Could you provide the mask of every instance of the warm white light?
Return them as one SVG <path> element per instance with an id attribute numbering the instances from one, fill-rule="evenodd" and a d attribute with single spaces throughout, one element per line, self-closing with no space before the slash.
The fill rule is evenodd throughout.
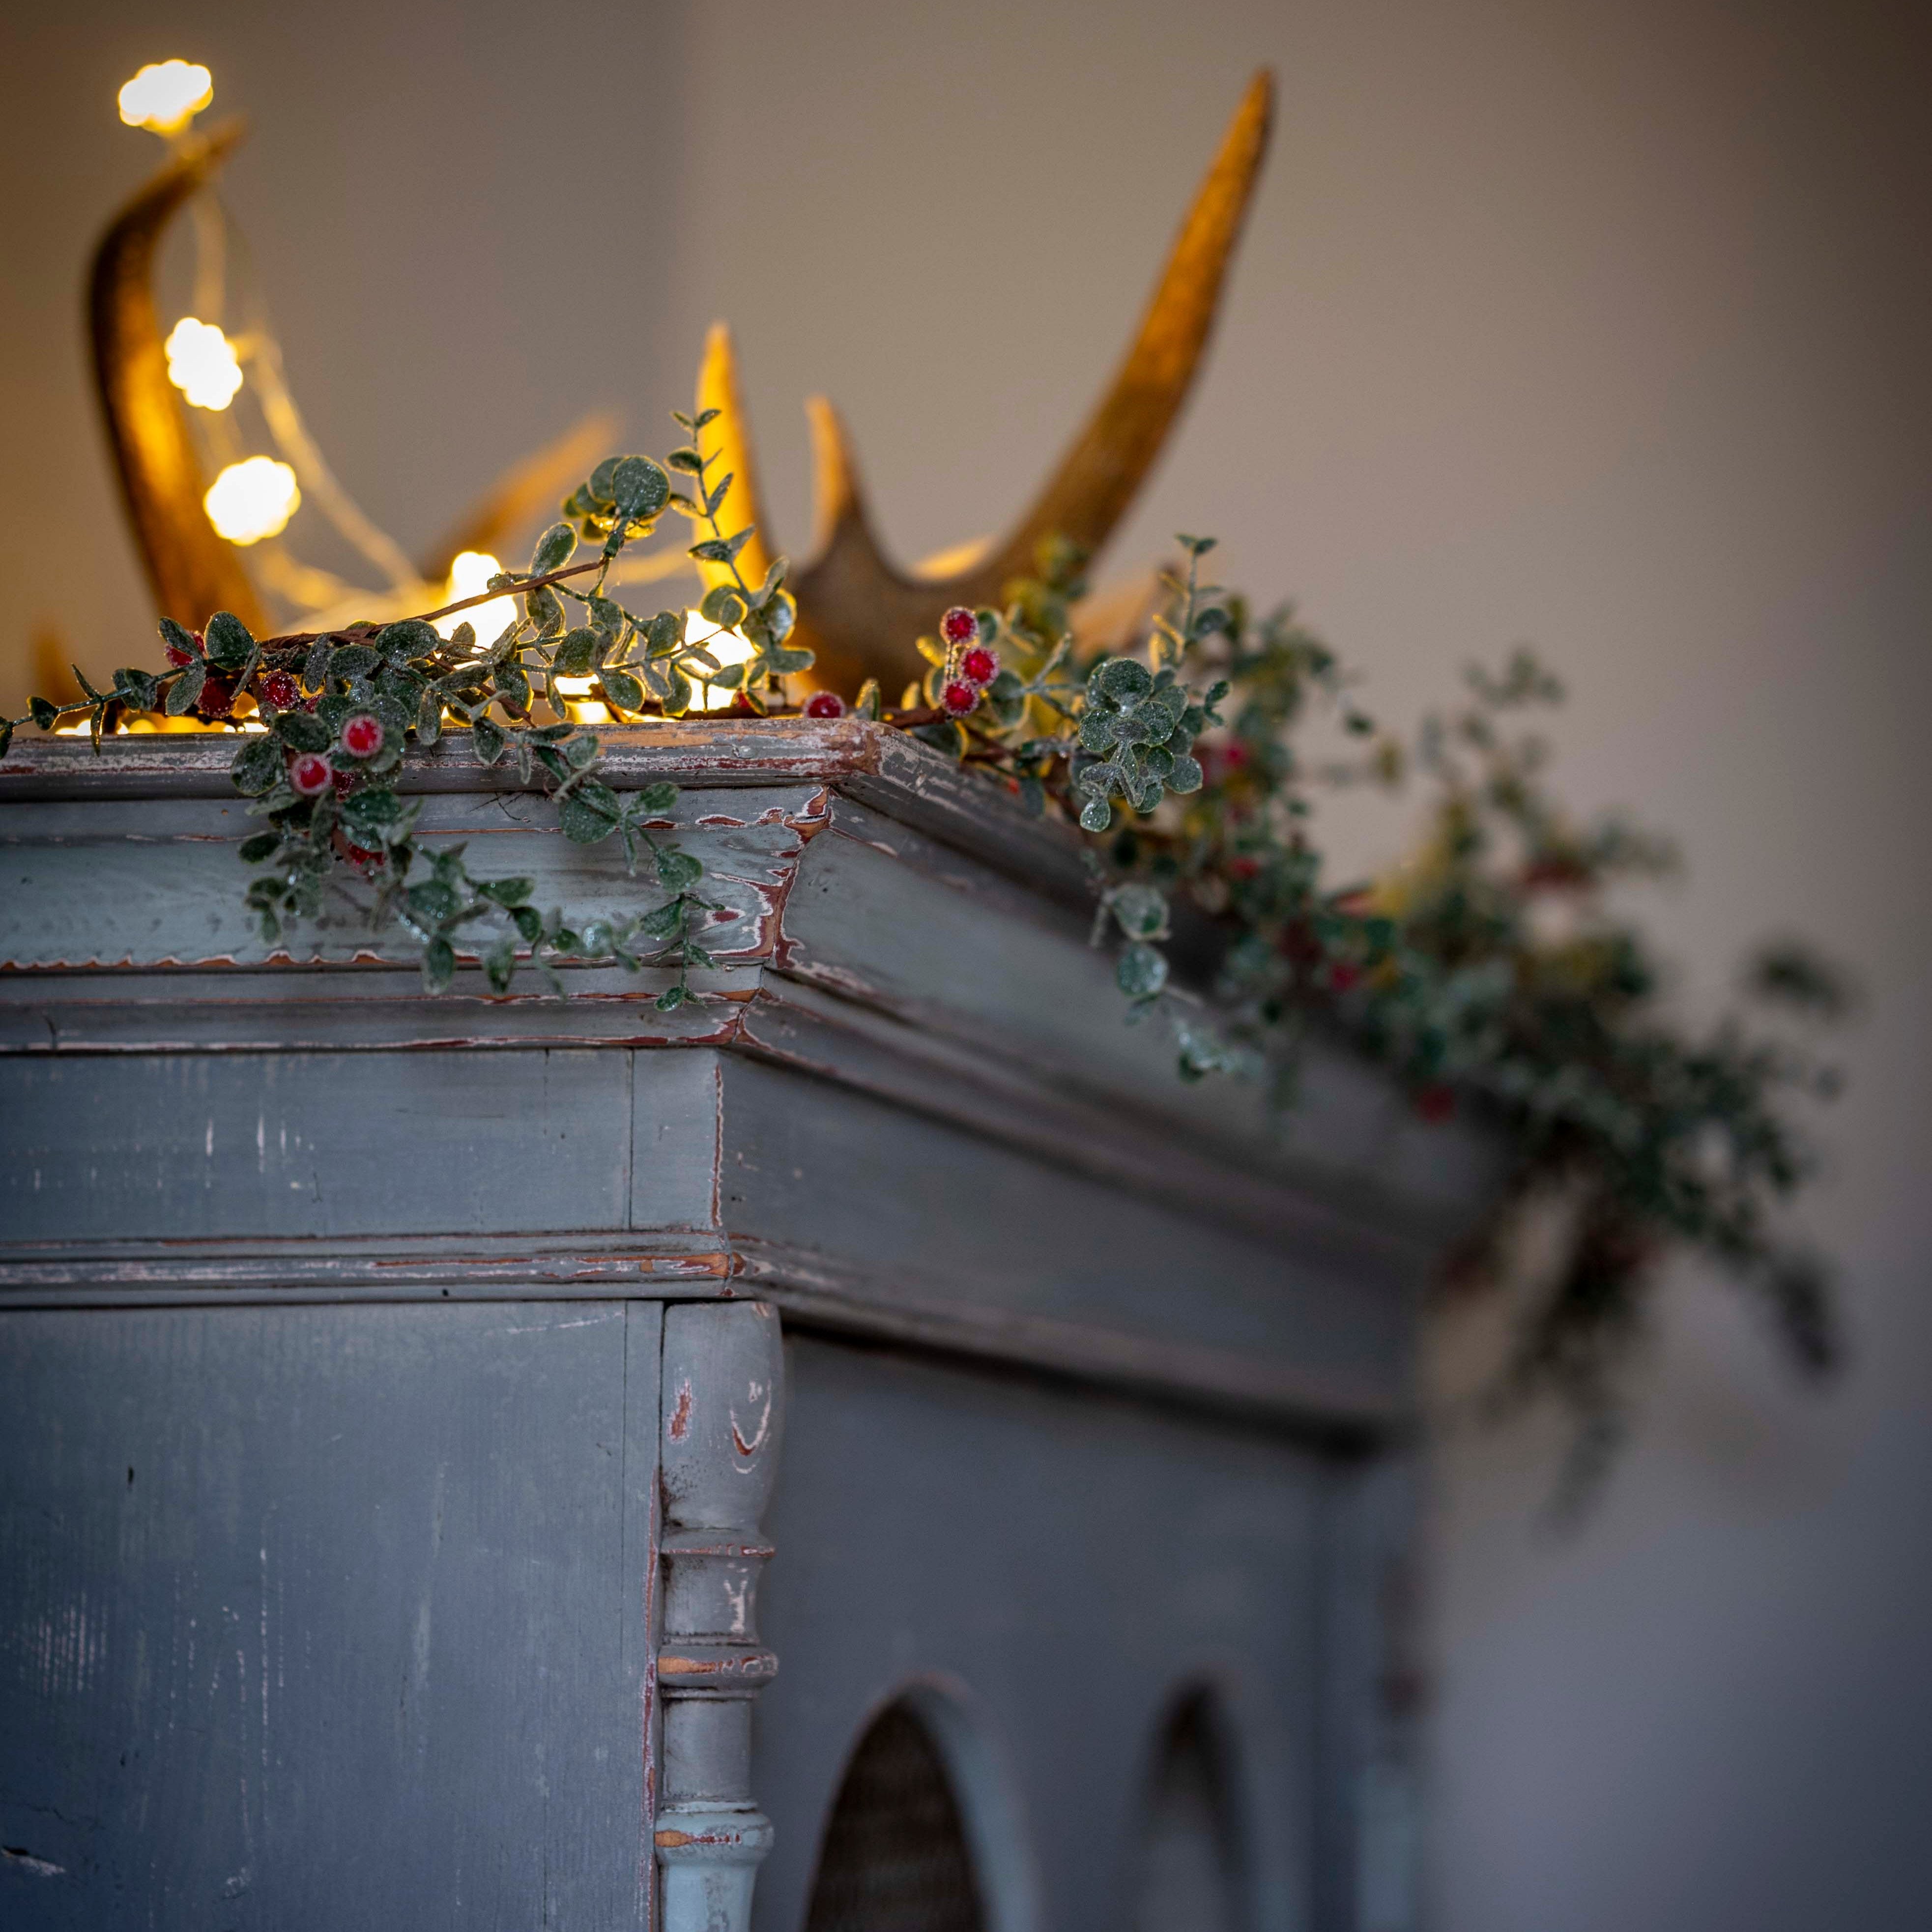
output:
<path id="1" fill-rule="evenodd" d="M 748 662 L 754 653 L 751 642 L 735 630 L 718 627 L 694 610 L 687 611 L 686 644 L 702 645 L 722 667 Z M 715 712 L 729 709 L 736 700 L 736 691 L 699 683 L 694 710 Z M 686 672 L 694 679 L 700 674 L 694 670 Z"/>
<path id="2" fill-rule="evenodd" d="M 446 638 L 452 635 L 460 623 L 470 622 L 478 640 L 486 646 L 494 643 L 518 618 L 518 614 L 514 600 L 507 596 L 434 621 L 436 629 Z M 458 554 L 452 561 L 445 602 L 454 603 L 487 591 L 490 578 L 503 569 L 499 560 L 490 554 L 466 551 Z"/>
<path id="3" fill-rule="evenodd" d="M 119 118 L 128 125 L 146 128 L 162 136 L 177 133 L 212 102 L 213 88 L 211 71 L 205 67 L 176 59 L 145 65 L 118 92 Z"/>
<path id="4" fill-rule="evenodd" d="M 189 404 L 214 412 L 226 408 L 244 380 L 234 346 L 218 326 L 204 323 L 193 316 L 184 316 L 176 324 L 165 342 L 170 382 L 183 392 Z"/>
<path id="5" fill-rule="evenodd" d="M 255 457 L 228 466 L 220 474 L 204 497 L 204 508 L 219 535 L 237 545 L 248 545 L 280 533 L 301 502 L 295 472 L 288 464 L 265 457 Z"/>

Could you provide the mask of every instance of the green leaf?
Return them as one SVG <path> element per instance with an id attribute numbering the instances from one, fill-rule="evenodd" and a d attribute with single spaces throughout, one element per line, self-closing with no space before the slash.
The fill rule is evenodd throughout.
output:
<path id="1" fill-rule="evenodd" d="M 1115 746 L 1121 737 L 1126 722 L 1120 713 L 1091 706 L 1082 712 L 1078 735 L 1083 748 L 1092 752 L 1106 752 Z"/>
<path id="2" fill-rule="evenodd" d="M 416 721 L 416 731 L 419 741 L 426 746 L 436 744 L 440 740 L 442 727 L 443 699 L 440 690 L 432 688 L 424 692 L 419 704 Z"/>
<path id="3" fill-rule="evenodd" d="M 692 547 L 688 554 L 694 559 L 703 561 L 728 563 L 733 562 L 754 534 L 753 526 L 748 525 L 728 538 L 712 538 Z"/>
<path id="4" fill-rule="evenodd" d="M 202 656 L 202 646 L 192 633 L 172 618 L 164 616 L 159 620 L 159 630 L 164 644 L 187 653 L 191 658 Z"/>
<path id="5" fill-rule="evenodd" d="M 589 675 L 593 668 L 596 657 L 604 640 L 599 632 L 587 626 L 580 626 L 568 632 L 556 647 L 552 664 L 553 671 L 560 675 L 580 677 Z"/>
<path id="6" fill-rule="evenodd" d="M 114 674 L 115 692 L 129 708 L 145 712 L 158 709 L 160 697 L 160 682 L 153 674 L 134 667 L 117 669 Z"/>
<path id="7" fill-rule="evenodd" d="M 1091 834 L 1107 831 L 1111 821 L 1112 808 L 1108 802 L 1103 796 L 1090 795 L 1082 806 L 1079 815 L 1079 823 L 1083 829 Z"/>
<path id="8" fill-rule="evenodd" d="M 658 1010 L 668 1012 L 676 1010 L 691 997 L 684 986 L 678 983 L 670 987 L 660 994 L 654 1004 Z"/>
<path id="9" fill-rule="evenodd" d="M 744 620 L 747 608 L 742 596 L 735 587 L 728 584 L 712 586 L 700 603 L 700 614 L 712 622 L 726 628 L 734 628 Z"/>
<path id="10" fill-rule="evenodd" d="M 472 747 L 476 755 L 485 766 L 494 766 L 502 757 L 507 743 L 505 732 L 488 717 L 478 717 L 472 726 Z"/>
<path id="11" fill-rule="evenodd" d="M 179 717 L 190 711 L 199 698 L 207 674 L 199 661 L 187 667 L 178 674 L 170 688 L 164 707 L 167 715 Z M 42 701 L 37 700 L 32 701 L 37 707 Z"/>
<path id="12" fill-rule="evenodd" d="M 388 625 L 376 635 L 374 648 L 391 664 L 400 664 L 430 656 L 441 647 L 444 640 L 432 625 L 422 618 L 409 618 Z"/>
<path id="13" fill-rule="evenodd" d="M 510 908 L 512 916 L 519 933 L 525 941 L 533 944 L 542 936 L 543 920 L 535 908 L 527 904 L 520 904 Z"/>
<path id="14" fill-rule="evenodd" d="M 643 686 L 628 673 L 607 668 L 599 674 L 599 685 L 604 699 L 609 704 L 622 710 L 640 711 L 646 702 Z"/>
<path id="15" fill-rule="evenodd" d="M 255 646 L 255 640 L 238 616 L 227 611 L 218 611 L 209 620 L 204 634 L 208 658 L 225 670 L 238 669 L 245 664 Z"/>
<path id="16" fill-rule="evenodd" d="M 694 885 L 703 878 L 703 866 L 699 860 L 674 846 L 661 848 L 656 854 L 656 867 L 659 883 L 671 892 L 682 892 Z"/>
<path id="17" fill-rule="evenodd" d="M 643 788 L 634 795 L 633 812 L 656 818 L 670 813 L 679 796 L 679 788 L 670 781 L 658 781 Z"/>
<path id="18" fill-rule="evenodd" d="M 1153 687 L 1153 677 L 1146 668 L 1132 658 L 1104 658 L 1091 674 L 1089 684 L 1115 703 L 1126 704 L 1144 697 Z"/>
<path id="19" fill-rule="evenodd" d="M 656 516 L 664 507 L 670 490 L 666 472 L 646 457 L 630 455 L 620 459 L 611 472 L 612 498 L 620 513 L 628 520 L 641 520 Z"/>
<path id="20" fill-rule="evenodd" d="M 665 460 L 670 467 L 694 476 L 700 474 L 704 465 L 700 453 L 695 447 L 684 446 L 672 450 Z"/>
<path id="21" fill-rule="evenodd" d="M 530 622 L 536 626 L 539 637 L 548 638 L 561 631 L 564 623 L 563 607 L 554 591 L 547 586 L 542 586 L 526 594 L 525 608 Z"/>
<path id="22" fill-rule="evenodd" d="M 1168 963 L 1162 955 L 1150 946 L 1137 943 L 1126 947 L 1117 962 L 1115 977 L 1120 991 L 1131 998 L 1144 999 L 1154 997 L 1165 987 L 1168 975 Z"/>
<path id="23" fill-rule="evenodd" d="M 302 711 L 293 710 L 278 714 L 272 727 L 273 736 L 298 752 L 320 752 L 328 749 L 332 735 L 316 716 Z"/>
<path id="24" fill-rule="evenodd" d="M 244 796 L 255 796 L 268 790 L 283 776 L 284 764 L 281 742 L 272 734 L 248 734 L 231 761 L 231 779 Z"/>
<path id="25" fill-rule="evenodd" d="M 653 659 L 670 655 L 682 644 L 686 622 L 685 612 L 665 610 L 656 614 L 650 621 L 646 633 L 648 656 Z"/>
<path id="26" fill-rule="evenodd" d="M 375 670 L 381 660 L 374 648 L 362 644 L 349 644 L 334 649 L 328 662 L 327 674 L 332 680 L 350 683 Z"/>
<path id="27" fill-rule="evenodd" d="M 4 759 L 10 748 L 14 722 L 0 718 L 0 759 Z"/>
<path id="28" fill-rule="evenodd" d="M 454 949 L 448 939 L 439 936 L 432 939 L 424 950 L 422 962 L 422 976 L 425 988 L 432 993 L 439 993 L 446 989 L 452 980 L 456 964 Z"/>
<path id="29" fill-rule="evenodd" d="M 616 830 L 622 810 L 616 794 L 601 781 L 592 779 L 581 783 L 564 799 L 560 815 L 562 830 L 574 842 L 587 844 L 599 842 Z"/>
<path id="30" fill-rule="evenodd" d="M 533 879 L 526 876 L 512 876 L 499 879 L 475 882 L 475 889 L 478 895 L 508 910 L 527 902 L 534 885 Z"/>
<path id="31" fill-rule="evenodd" d="M 327 638 L 317 640 L 311 647 L 305 659 L 302 675 L 302 682 L 310 690 L 319 690 L 326 682 L 334 647 Z"/>
<path id="32" fill-rule="evenodd" d="M 530 710 L 531 701 L 531 687 L 529 678 L 520 663 L 512 656 L 498 667 L 494 680 L 497 693 L 506 710 L 520 715 Z"/>
<path id="33" fill-rule="evenodd" d="M 398 820 L 406 809 L 402 800 L 392 790 L 383 788 L 355 792 L 344 800 L 342 807 L 343 820 L 354 831 L 374 832 Z"/>
<path id="34" fill-rule="evenodd" d="M 763 617 L 767 634 L 773 645 L 780 645 L 790 636 L 796 626 L 797 608 L 796 600 L 789 592 L 780 591 L 774 594 L 764 610 Z"/>
<path id="35" fill-rule="evenodd" d="M 500 994 L 507 993 L 512 982 L 516 962 L 514 944 L 506 937 L 493 946 L 484 956 L 483 965 L 492 991 Z"/>
<path id="36" fill-rule="evenodd" d="M 1204 782 L 1204 775 L 1202 766 L 1192 756 L 1184 754 L 1176 757 L 1166 782 L 1167 789 L 1178 794 L 1187 794 L 1200 790 Z"/>
<path id="37" fill-rule="evenodd" d="M 410 912 L 425 925 L 436 926 L 454 918 L 461 910 L 462 901 L 454 884 L 438 878 L 410 887 L 404 896 Z"/>
<path id="38" fill-rule="evenodd" d="M 1115 888 L 1111 896 L 1111 909 L 1123 932 L 1132 940 L 1150 940 L 1164 937 L 1168 926 L 1168 908 L 1164 896 L 1155 888 L 1138 882 L 1126 884 Z"/>
<path id="39" fill-rule="evenodd" d="M 562 566 L 573 554 L 579 542 L 576 532 L 568 523 L 559 521 L 549 527 L 538 538 L 531 556 L 530 574 L 543 575 Z"/>
<path id="40" fill-rule="evenodd" d="M 242 842 L 238 848 L 238 856 L 244 863 L 256 864 L 271 856 L 281 843 L 281 834 L 274 831 L 266 831 L 253 835 Z"/>
<path id="41" fill-rule="evenodd" d="M 728 473 L 705 494 L 705 506 L 707 514 L 715 520 L 718 512 L 725 500 L 730 488 L 735 478 L 735 472 Z"/>

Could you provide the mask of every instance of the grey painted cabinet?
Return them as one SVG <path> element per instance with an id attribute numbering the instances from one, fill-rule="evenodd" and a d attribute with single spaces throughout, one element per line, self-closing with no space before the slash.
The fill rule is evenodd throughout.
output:
<path id="1" fill-rule="evenodd" d="M 1491 1183 L 1483 1144 L 1425 1127 L 1346 1058 L 1317 1058 L 1305 1109 L 1279 1138 L 1241 1088 L 1178 1083 L 1161 1038 L 1124 1025 L 1070 842 L 906 740 L 862 723 L 650 727 L 609 734 L 612 782 L 680 781 L 676 836 L 705 859 L 720 905 L 699 1003 L 660 1015 L 662 976 L 576 972 L 571 998 L 422 994 L 412 970 L 338 933 L 270 958 L 239 915 L 241 813 L 218 743 L 176 738 L 16 745 L 0 776 L 0 1916 L 13 1926 L 907 1928 L 1363 1928 L 1364 1790 L 1384 1790 L 1399 1740 L 1381 1706 L 1388 1576 L 1406 1539 L 1402 1427 L 1417 1288 Z M 421 771 L 425 821 L 582 912 L 640 902 L 613 848 L 578 848 L 448 743 Z"/>

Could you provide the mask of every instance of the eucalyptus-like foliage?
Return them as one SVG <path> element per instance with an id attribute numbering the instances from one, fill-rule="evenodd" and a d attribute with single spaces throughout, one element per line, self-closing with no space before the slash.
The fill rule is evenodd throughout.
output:
<path id="1" fill-rule="evenodd" d="M 1822 1371 L 1836 1350 L 1823 1274 L 1774 1225 L 1808 1165 L 1782 1106 L 1787 1093 L 1832 1084 L 1814 1058 L 1726 1022 L 1694 1035 L 1667 1016 L 1658 962 L 1606 903 L 1608 887 L 1672 864 L 1669 848 L 1617 820 L 1580 828 L 1546 789 L 1543 742 L 1515 722 L 1562 694 L 1532 655 L 1519 651 L 1497 675 L 1472 669 L 1460 706 L 1427 719 L 1412 744 L 1377 730 L 1331 652 L 1285 608 L 1264 619 L 1199 576 L 1212 539 L 1180 537 L 1186 567 L 1164 576 L 1166 602 L 1130 648 L 1082 655 L 1070 621 L 1083 588 L 1079 553 L 1052 540 L 1003 609 L 947 610 L 938 638 L 914 640 L 927 668 L 890 710 L 875 682 L 856 694 L 857 714 L 901 728 L 1081 828 L 1096 862 L 1096 944 L 1112 938 L 1127 1018 L 1171 1028 L 1183 1078 L 1226 1072 L 1267 1079 L 1280 1107 L 1293 1106 L 1300 1049 L 1316 1028 L 1348 1040 L 1394 1072 L 1427 1119 L 1468 1108 L 1516 1155 L 1504 1208 L 1462 1259 L 1463 1278 L 1496 1277 L 1520 1210 L 1554 1197 L 1568 1211 L 1564 1257 L 1524 1322 L 1498 1397 L 1559 1393 L 1581 1418 L 1573 1477 L 1599 1466 L 1620 1418 L 1619 1374 L 1664 1254 L 1684 1247 L 1718 1261 L 1763 1300 L 1802 1366 Z M 752 530 L 726 527 L 731 476 L 714 479 L 698 443 L 713 412 L 675 418 L 688 439 L 666 458 L 610 458 L 570 495 L 522 573 L 502 573 L 471 604 L 508 596 L 518 615 L 487 641 L 463 622 L 446 640 L 425 616 L 258 641 L 226 612 L 197 635 L 164 621 L 166 670 L 127 669 L 71 706 L 34 698 L 26 718 L 0 722 L 0 755 L 16 724 L 85 714 L 94 739 L 131 712 L 251 724 L 231 771 L 262 829 L 243 843 L 248 902 L 270 944 L 298 921 L 340 920 L 413 937 L 433 991 L 450 984 L 461 948 L 502 992 L 520 964 L 571 962 L 676 967 L 660 1008 L 686 1002 L 691 969 L 713 964 L 693 934 L 708 911 L 700 863 L 665 835 L 674 785 L 620 795 L 600 775 L 598 738 L 574 722 L 566 679 L 617 716 L 684 716 L 708 685 L 751 713 L 783 706 L 782 678 L 809 670 L 781 557 L 754 587 L 737 568 Z M 397 781 L 410 742 L 432 746 L 451 723 L 468 728 L 476 755 L 550 794 L 565 836 L 586 845 L 615 837 L 663 896 L 628 920 L 577 922 L 532 904 L 532 880 L 475 876 L 460 845 L 428 849 Z M 1432 786 L 1427 838 L 1408 862 L 1368 884 L 1331 883 L 1312 830 L 1321 790 L 1414 778 Z M 635 613 L 608 592 L 613 562 L 670 509 L 701 526 L 689 556 L 729 576 L 706 592 L 700 614 L 749 642 L 749 661 L 728 666 L 688 635 L 682 610 Z M 1817 1016 L 1844 1004 L 1836 975 L 1788 946 L 1757 962 L 1746 991 Z M 1317 713 L 1340 728 L 1343 754 L 1311 758 L 1301 735 Z M 821 691 L 806 700 L 811 716 L 838 716 L 845 700 Z"/>
<path id="2" fill-rule="evenodd" d="M 622 796 L 602 778 L 598 737 L 572 720 L 568 679 L 614 714 L 686 715 L 704 685 L 734 690 L 740 705 L 760 710 L 778 675 L 809 668 L 812 653 L 785 646 L 796 616 L 781 558 L 755 590 L 738 575 L 735 560 L 753 532 L 748 524 L 728 535 L 719 520 L 732 478 L 707 483 L 706 459 L 682 445 L 662 464 L 636 454 L 607 458 L 564 502 L 565 518 L 538 537 L 527 572 L 495 575 L 482 595 L 418 617 L 256 640 L 232 613 L 217 613 L 201 634 L 162 620 L 166 670 L 121 669 L 110 692 L 96 690 L 76 668 L 86 699 L 65 707 L 35 697 L 25 718 L 0 721 L 0 757 L 22 722 L 51 731 L 64 716 L 85 715 L 94 743 L 129 714 L 196 718 L 247 730 L 231 764 L 232 780 L 264 829 L 242 842 L 241 858 L 256 869 L 245 896 L 266 943 L 305 920 L 409 935 L 419 946 L 425 986 L 439 992 L 452 982 L 460 948 L 477 952 L 491 990 L 508 992 L 519 964 L 537 965 L 560 992 L 560 963 L 676 967 L 679 976 L 656 1003 L 671 1011 L 692 998 L 688 974 L 715 964 L 693 934 L 715 902 L 702 896 L 703 866 L 658 830 L 679 794 L 668 782 Z M 581 844 L 618 838 L 633 875 L 644 866 L 666 897 L 630 920 L 578 921 L 532 904 L 532 880 L 472 874 L 460 844 L 428 850 L 416 836 L 422 801 L 396 788 L 409 743 L 432 746 L 452 724 L 467 728 L 476 756 L 548 793 L 565 836 Z M 694 560 L 729 566 L 734 582 L 707 595 L 703 614 L 752 642 L 752 661 L 728 666 L 688 634 L 686 610 L 633 611 L 607 591 L 611 567 L 626 545 L 651 534 L 667 509 L 676 509 L 710 531 L 689 548 Z M 518 614 L 494 639 L 481 640 L 466 620 L 446 639 L 430 620 L 508 596 Z M 694 439 L 716 414 L 674 418 Z M 672 470 L 694 478 L 694 496 L 672 488 Z"/>
<path id="3" fill-rule="evenodd" d="M 1544 743 L 1516 721 L 1562 698 L 1557 680 L 1521 650 L 1496 674 L 1472 668 L 1461 705 L 1426 719 L 1412 744 L 1377 730 L 1333 653 L 1285 608 L 1258 620 L 1244 600 L 1199 582 L 1208 541 L 1181 537 L 1186 568 L 1164 578 L 1167 602 L 1132 649 L 1076 663 L 1066 624 L 1081 586 L 1078 555 L 1059 545 L 1043 550 L 1039 580 L 1012 586 L 1006 609 L 974 613 L 975 635 L 1003 664 L 980 705 L 922 733 L 1013 785 L 1036 812 L 1052 804 L 1091 834 L 1105 865 L 1095 938 L 1114 935 L 1117 979 L 1132 1019 L 1161 1018 L 1174 1030 L 1182 1076 L 1232 1070 L 1268 1079 L 1279 1106 L 1293 1106 L 1301 1048 L 1314 1029 L 1352 1041 L 1395 1072 L 1426 1119 L 1465 1109 L 1505 1138 L 1516 1156 L 1504 1206 L 1460 1261 L 1461 1279 L 1497 1278 L 1525 1208 L 1555 1198 L 1569 1228 L 1561 1264 L 1533 1300 L 1496 1398 L 1559 1393 L 1580 1418 L 1572 1489 L 1598 1468 L 1621 1420 L 1619 1376 L 1663 1256 L 1685 1248 L 1716 1262 L 1763 1302 L 1801 1367 L 1822 1371 L 1837 1349 L 1822 1270 L 1778 1233 L 1774 1211 L 1799 1186 L 1809 1164 L 1784 1108 L 1788 1094 L 1831 1092 L 1833 1077 L 1808 1051 L 1748 1033 L 1736 1018 L 1690 1033 L 1665 1011 L 1661 970 L 1637 932 L 1613 914 L 1607 889 L 1672 866 L 1670 848 L 1616 818 L 1580 827 L 1546 788 Z M 1426 839 L 1407 862 L 1370 884 L 1331 882 L 1310 822 L 1318 794 L 1348 786 L 1396 787 L 1414 777 L 1432 788 Z M 1839 977 L 1798 946 L 1781 946 L 1754 963 L 1745 993 L 1822 1018 L 1845 1003 Z M 1318 714 L 1340 732 L 1340 754 L 1312 757 L 1302 740 Z M 928 703 L 959 661 L 929 643 Z M 1185 989 L 1168 968 L 1177 927 L 1196 970 Z"/>

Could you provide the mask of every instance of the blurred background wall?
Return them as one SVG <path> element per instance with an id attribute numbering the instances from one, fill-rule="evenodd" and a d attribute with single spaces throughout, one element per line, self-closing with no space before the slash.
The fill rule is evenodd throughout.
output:
<path id="1" fill-rule="evenodd" d="M 111 490 L 78 334 L 80 278 L 92 229 L 158 153 L 113 118 L 113 91 L 144 60 L 200 59 L 256 131 L 229 176 L 310 423 L 350 489 L 409 547 L 428 540 L 491 473 L 594 404 L 623 410 L 633 444 L 661 447 L 714 314 L 738 330 L 776 524 L 795 548 L 808 533 L 802 396 L 823 388 L 849 414 L 889 541 L 905 559 L 993 527 L 1016 508 L 1102 380 L 1247 70 L 1272 62 L 1282 84 L 1276 145 L 1204 382 L 1112 564 L 1147 559 L 1174 528 L 1219 532 L 1226 578 L 1300 608 L 1363 670 L 1373 709 L 1408 722 L 1475 657 L 1534 640 L 1571 688 L 1560 767 L 1579 806 L 1625 805 L 1681 836 L 1691 883 L 1644 903 L 1693 1014 L 1714 1009 L 1742 948 L 1768 932 L 1807 932 L 1859 967 L 1866 1012 L 1845 1046 L 1850 1094 L 1816 1123 L 1826 1166 L 1806 1219 L 1838 1263 L 1851 1360 L 1822 1396 L 1795 1388 L 1750 1309 L 1693 1270 L 1673 1274 L 1637 1387 L 1634 1442 L 1594 1515 L 1567 1538 L 1538 1527 L 1562 1433 L 1549 1418 L 1442 1441 L 1433 1464 L 1427 1651 L 1434 1677 L 1426 1900 L 1438 1932 L 1919 1927 L 1932 1894 L 1931 1362 L 1928 725 L 1932 725 L 1932 176 L 1923 115 L 1932 55 L 1922 9 L 1449 0 L 1430 4 L 1022 4 L 435 5 L 340 0 L 327 8 L 74 1 L 13 20 L 0 112 L 0 700 L 18 710 L 39 636 L 97 671 L 152 654 L 152 621 Z M 1349 814 L 1327 830 L 1352 863 L 1391 850 L 1404 815 Z M 1484 1339 L 1459 1323 L 1438 1342 L 1462 1368 Z"/>

